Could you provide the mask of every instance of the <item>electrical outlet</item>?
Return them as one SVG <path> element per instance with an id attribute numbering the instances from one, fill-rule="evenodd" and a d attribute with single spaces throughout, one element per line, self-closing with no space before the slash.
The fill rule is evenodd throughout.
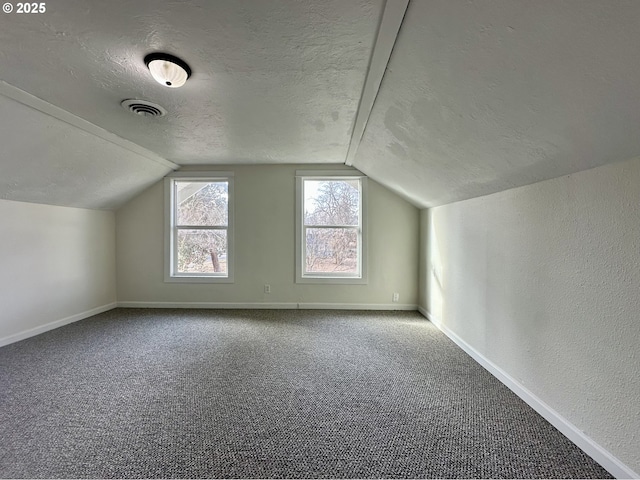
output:
<path id="1" fill-rule="evenodd" d="M 264 287 L 264 293 L 269 294 L 271 293 L 271 288 L 269 284 L 265 284 Z"/>
<path id="2" fill-rule="evenodd" d="M 394 294 L 393 292 L 392 301 L 395 303 L 399 302 L 399 293 L 395 292 Z"/>

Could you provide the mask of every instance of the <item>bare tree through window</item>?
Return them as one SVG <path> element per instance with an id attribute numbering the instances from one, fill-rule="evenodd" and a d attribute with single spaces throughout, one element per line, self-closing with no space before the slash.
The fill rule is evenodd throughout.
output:
<path id="1" fill-rule="evenodd" d="M 358 261 L 358 243 L 360 204 L 360 184 L 358 179 L 352 180 L 304 180 L 304 211 L 305 237 L 305 273 L 338 272 L 352 274 L 357 274 L 359 270 Z"/>
<path id="2" fill-rule="evenodd" d="M 177 265 L 179 273 L 227 273 L 227 264 L 228 242 L 227 238 L 228 216 L 228 182 L 176 181 L 175 185 L 177 236 Z"/>

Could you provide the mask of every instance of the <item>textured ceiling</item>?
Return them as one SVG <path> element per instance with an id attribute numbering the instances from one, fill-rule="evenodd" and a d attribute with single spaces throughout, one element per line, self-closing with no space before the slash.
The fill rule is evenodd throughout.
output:
<path id="1" fill-rule="evenodd" d="M 177 167 L 161 158 L 113 135 L 24 93 L 3 83 L 0 87 L 0 177 L 0 199 L 99 209 L 115 209 Z"/>
<path id="2" fill-rule="evenodd" d="M 640 1 L 598 0 L 499 0 L 481 1 L 439 0 L 413 0 L 409 5 L 389 65 L 353 164 L 420 206 L 434 206 L 480 196 L 617 161 L 640 156 L 640 27 Z"/>
<path id="3" fill-rule="evenodd" d="M 181 165 L 236 162 L 262 163 L 321 162 L 344 162 L 384 0 L 309 0 L 293 1 L 273 0 L 129 1 L 58 0 L 48 3 L 46 14 L 19 15 L 14 13 L 0 17 L 1 79 Z M 174 53 L 189 64 L 194 74 L 183 88 L 170 90 L 154 82 L 143 62 L 144 55 L 156 51 Z M 158 119 L 139 118 L 127 113 L 118 105 L 125 98 L 142 98 L 164 106 L 170 114 Z"/>
<path id="4" fill-rule="evenodd" d="M 0 198 L 93 208 L 115 208 L 178 165 L 253 163 L 342 163 L 348 158 L 353 165 L 419 206 L 433 206 L 487 194 L 640 155 L 640 63 L 636 51 L 640 41 L 640 1 L 570 0 L 411 0 L 385 73 L 386 54 L 376 55 L 391 48 L 398 28 L 386 28 L 385 0 L 207 0 L 196 1 L 58 0 L 47 3 L 46 14 L 0 14 Z M 161 50 L 182 57 L 193 68 L 193 77 L 180 89 L 166 89 L 153 81 L 143 63 L 144 55 Z M 166 107 L 167 117 L 143 118 L 128 113 L 118 105 L 125 98 L 145 99 Z M 386 7 L 396 5 L 394 16 L 401 20 L 405 0 L 387 0 Z"/>

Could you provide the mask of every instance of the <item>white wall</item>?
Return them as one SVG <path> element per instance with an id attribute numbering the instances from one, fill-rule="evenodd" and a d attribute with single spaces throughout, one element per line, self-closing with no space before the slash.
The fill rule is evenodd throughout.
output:
<path id="1" fill-rule="evenodd" d="M 0 346 L 113 307 L 116 300 L 115 271 L 115 214 L 111 212 L 52 206 L 0 200 L 0 262 L 2 275 L 0 275 Z"/>
<path id="2" fill-rule="evenodd" d="M 235 284 L 186 284 L 164 283 L 163 268 L 163 236 L 164 206 L 162 182 L 158 183 L 117 211 L 117 278 L 119 302 L 212 303 L 241 303 L 294 305 L 299 303 L 310 304 L 391 305 L 393 291 L 400 294 L 399 308 L 415 308 L 417 304 L 418 267 L 416 262 L 419 238 L 419 210 L 407 202 L 375 182 L 369 181 L 369 285 L 324 285 L 294 284 L 295 169 L 335 169 L 335 165 L 270 165 L 266 166 L 222 166 L 217 169 L 235 172 Z M 271 284 L 271 294 L 264 294 L 265 283 Z"/>
<path id="3" fill-rule="evenodd" d="M 633 471 L 640 471 L 640 283 L 640 160 L 609 165 L 492 195 L 421 211 L 421 231 L 426 241 L 420 274 L 421 306 L 448 330 L 511 377 Z"/>

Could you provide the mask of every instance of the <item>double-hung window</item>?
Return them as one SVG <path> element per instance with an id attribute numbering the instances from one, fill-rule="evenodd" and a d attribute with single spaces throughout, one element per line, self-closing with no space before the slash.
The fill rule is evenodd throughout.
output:
<path id="1" fill-rule="evenodd" d="M 296 181 L 296 283 L 351 283 L 362 284 L 367 283 L 366 246 L 366 178 L 360 172 L 349 170 L 332 172 L 320 171 L 314 172 L 298 171 Z"/>
<path id="2" fill-rule="evenodd" d="M 165 179 L 166 217 L 165 282 L 233 282 L 233 174 L 228 172 L 177 172 Z"/>

